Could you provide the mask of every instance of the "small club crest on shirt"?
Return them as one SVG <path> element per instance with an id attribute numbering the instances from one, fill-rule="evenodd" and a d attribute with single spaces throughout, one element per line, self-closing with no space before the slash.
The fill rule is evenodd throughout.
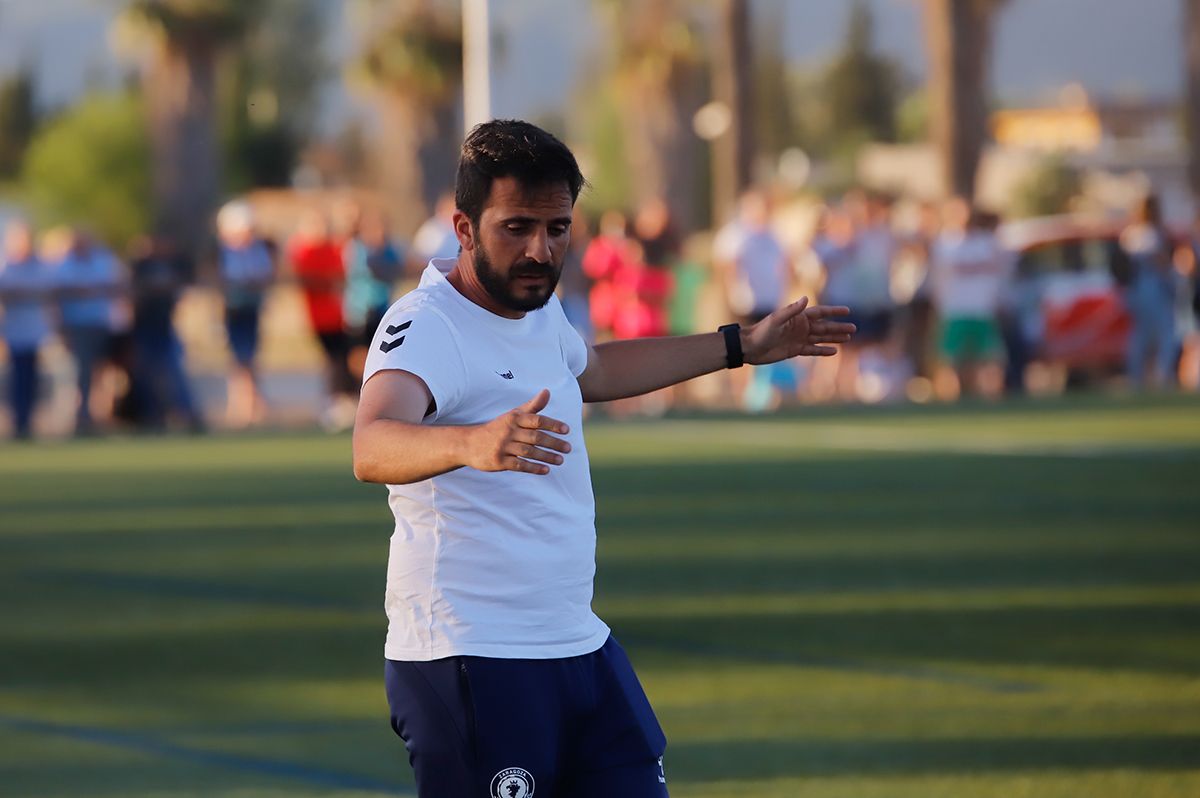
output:
<path id="1" fill-rule="evenodd" d="M 494 798 L 534 798 L 534 780 L 532 776 L 527 770 L 517 767 L 512 767 L 499 771 L 491 781 L 490 795 Z"/>

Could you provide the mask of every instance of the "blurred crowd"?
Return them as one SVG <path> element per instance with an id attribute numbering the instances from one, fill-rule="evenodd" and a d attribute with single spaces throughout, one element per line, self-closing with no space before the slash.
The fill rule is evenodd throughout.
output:
<path id="1" fill-rule="evenodd" d="M 1030 390 L 1033 367 L 1047 363 L 1047 284 L 1033 257 L 1005 237 L 999 218 L 956 198 L 943 203 L 911 202 L 855 189 L 826 204 L 778 202 L 766 191 L 745 192 L 731 221 L 711 233 L 682 237 L 665 201 L 649 201 L 630 214 L 612 209 L 592 218 L 578 210 L 558 292 L 569 319 L 589 342 L 705 331 L 731 317 L 750 325 L 801 295 L 849 308 L 859 332 L 837 357 L 731 370 L 701 392 L 688 385 L 609 405 L 611 415 L 660 414 L 674 404 L 712 403 L 761 413 L 787 404 L 826 401 L 951 400 L 963 395 L 990 397 Z M 302 212 L 282 244 L 260 233 L 251 205 L 237 200 L 221 209 L 215 221 L 218 245 L 210 262 L 195 263 L 164 237 L 144 236 L 122 257 L 81 229 L 36 230 L 20 219 L 6 225 L 0 257 L 0 293 L 10 427 L 17 438 L 30 438 L 39 395 L 40 354 L 54 335 L 71 356 L 76 394 L 74 428 L 79 436 L 120 427 L 201 431 L 212 425 L 238 429 L 271 420 L 260 365 L 262 316 L 266 296 L 284 283 L 300 290 L 312 339 L 323 356 L 325 395 L 318 418 L 330 430 L 351 426 L 367 346 L 389 303 L 410 286 L 430 258 L 456 255 L 453 196 L 447 194 L 408 242 L 391 234 L 384 214 L 346 202 L 327 214 L 314 209 Z M 1195 387 L 1200 380 L 1200 298 L 1195 277 L 1200 230 L 1168 231 L 1151 196 L 1098 241 L 1111 256 L 1100 268 L 1117 298 L 1108 327 L 1117 330 L 1122 383 L 1135 388 Z M 222 296 L 227 363 L 223 410 L 205 409 L 196 397 L 176 323 L 176 308 L 185 292 L 200 286 Z M 1070 374 L 1103 371 L 1103 359 L 1062 368 Z M 1064 271 L 1086 273 L 1082 259 Z M 1074 241 L 1079 254 L 1096 239 Z"/>

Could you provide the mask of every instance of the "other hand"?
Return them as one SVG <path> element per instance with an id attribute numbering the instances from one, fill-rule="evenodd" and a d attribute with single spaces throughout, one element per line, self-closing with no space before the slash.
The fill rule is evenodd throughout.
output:
<path id="1" fill-rule="evenodd" d="M 810 356 L 825 357 L 834 355 L 839 350 L 831 344 L 848 343 L 856 329 L 854 324 L 832 320 L 836 317 L 849 315 L 850 308 L 842 306 L 808 306 L 808 297 L 803 297 L 798 301 L 779 309 L 741 333 L 745 362 L 756 365 L 772 363 L 796 356 Z"/>
<path id="2" fill-rule="evenodd" d="M 486 423 L 472 428 L 468 441 L 467 465 L 482 471 L 517 471 L 544 475 L 549 473 L 549 465 L 560 465 L 564 460 L 563 455 L 571 451 L 570 443 L 554 435 L 565 435 L 570 431 L 565 423 L 539 413 L 549 404 L 550 392 L 544 389 L 528 402 Z"/>

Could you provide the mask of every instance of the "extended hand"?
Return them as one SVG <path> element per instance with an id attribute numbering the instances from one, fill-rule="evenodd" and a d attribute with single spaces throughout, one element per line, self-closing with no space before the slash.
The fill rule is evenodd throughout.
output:
<path id="1" fill-rule="evenodd" d="M 741 333 L 745 362 L 757 365 L 771 363 L 797 356 L 830 356 L 838 353 L 836 347 L 828 345 L 848 342 L 857 328 L 853 324 L 831 320 L 832 317 L 849 315 L 850 309 L 843 306 L 808 306 L 808 297 L 803 298 L 776 311 Z"/>
<path id="2" fill-rule="evenodd" d="M 563 462 L 562 454 L 570 452 L 570 443 L 547 433 L 567 434 L 568 428 L 565 423 L 539 414 L 548 404 L 550 396 L 549 390 L 543 389 L 533 399 L 485 424 L 473 427 L 469 439 L 466 464 L 481 471 L 495 471 L 512 470 L 544 475 L 549 473 L 549 467 L 543 463 L 557 465 Z"/>

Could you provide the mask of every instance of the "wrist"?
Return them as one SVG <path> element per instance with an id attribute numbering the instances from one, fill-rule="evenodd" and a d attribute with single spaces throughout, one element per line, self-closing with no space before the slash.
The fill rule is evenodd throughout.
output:
<path id="1" fill-rule="evenodd" d="M 744 332 L 738 323 L 722 325 L 717 331 L 722 334 L 725 351 L 725 368 L 730 369 L 741 367 L 745 363 L 744 344 L 745 339 Z"/>

